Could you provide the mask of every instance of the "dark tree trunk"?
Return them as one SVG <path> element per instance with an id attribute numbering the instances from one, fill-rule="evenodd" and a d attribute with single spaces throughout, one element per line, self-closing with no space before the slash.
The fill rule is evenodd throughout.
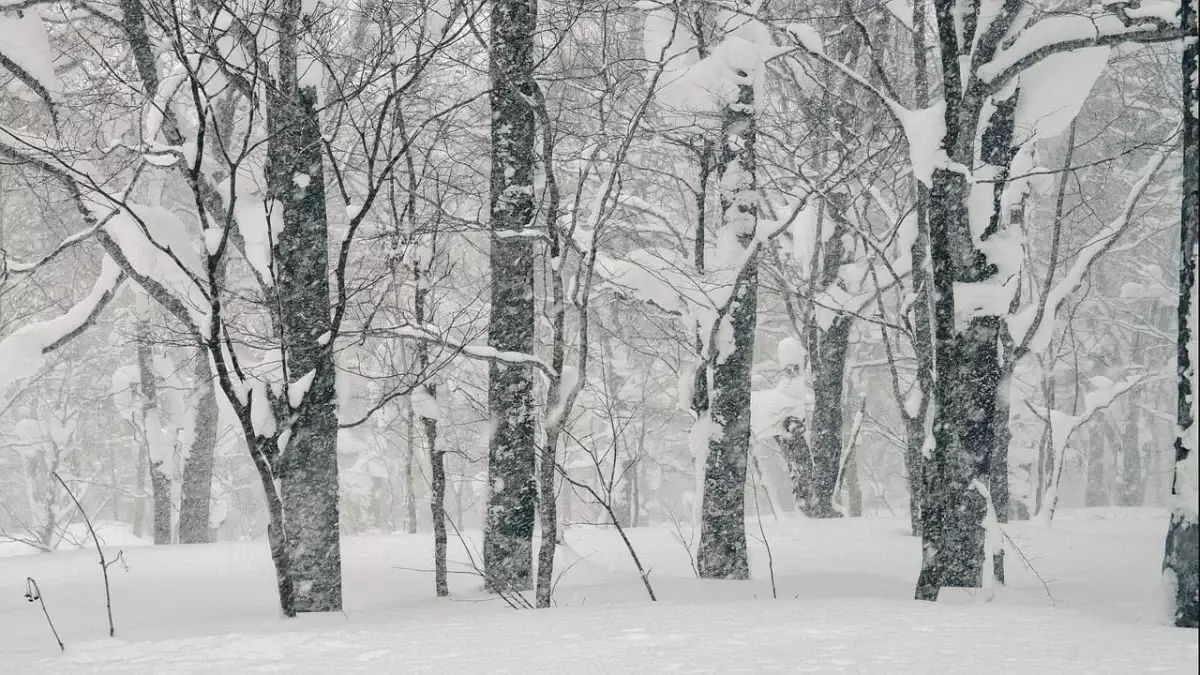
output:
<path id="1" fill-rule="evenodd" d="M 1165 545 L 1164 571 L 1174 590 L 1174 622 L 1178 627 L 1200 628 L 1200 524 L 1197 520 L 1196 428 L 1195 373 L 1197 354 L 1197 338 L 1194 332 L 1197 267 L 1197 248 L 1200 244 L 1200 127 L 1196 107 L 1200 102 L 1200 45 L 1193 36 L 1185 45 L 1182 66 L 1184 87 L 1183 104 L 1183 196 L 1181 216 L 1177 353 L 1178 371 L 1177 435 L 1174 443 L 1176 468 L 1172 491 L 1175 501 Z M 1198 33 L 1196 0 L 1183 0 L 1180 13 L 1183 27 L 1194 36 Z"/>
<path id="2" fill-rule="evenodd" d="M 288 381 L 293 383 L 312 372 L 312 381 L 294 420 L 286 446 L 279 449 L 277 469 L 283 513 L 283 532 L 297 612 L 341 611 L 342 604 L 337 443 L 338 425 L 331 332 L 328 233 L 320 122 L 316 107 L 318 91 L 298 81 L 297 60 L 300 27 L 300 2 L 287 0 L 279 16 L 278 86 L 270 92 L 268 112 L 268 190 L 282 216 L 283 227 L 275 247 L 276 285 Z"/>
<path id="3" fill-rule="evenodd" d="M 733 345 L 710 344 L 710 365 L 713 387 L 710 396 L 709 414 L 716 431 L 709 436 L 704 480 L 700 538 L 696 562 L 701 578 L 748 579 L 749 573 L 745 527 L 745 489 L 751 432 L 751 378 L 757 318 L 758 256 L 756 250 L 737 275 L 733 297 L 727 315 L 718 320 L 728 320 L 732 326 Z M 719 165 L 723 227 L 732 228 L 739 243 L 748 248 L 754 245 L 757 223 L 755 94 L 752 85 L 740 85 L 737 102 L 723 111 L 722 145 Z"/>
<path id="4" fill-rule="evenodd" d="M 1007 374 L 1001 379 L 998 389 L 993 419 L 994 443 L 988 467 L 989 478 L 988 488 L 998 524 L 1008 524 L 1010 517 L 1011 502 L 1008 455 L 1012 435 L 1009 423 L 1010 418 L 1009 381 L 1008 377 L 1011 373 L 1008 365 L 1012 360 L 1013 344 L 1006 324 L 1001 324 L 1000 329 L 1002 345 L 1003 372 Z M 1002 544 L 1000 549 L 993 552 L 993 576 L 998 583 L 1005 583 L 1005 552 Z"/>
<path id="5" fill-rule="evenodd" d="M 995 103 L 994 109 L 987 114 L 989 94 L 974 69 L 991 58 L 1020 7 L 1018 0 L 1006 0 L 977 43 L 975 32 L 980 11 L 977 6 L 962 10 L 952 0 L 934 0 L 941 60 L 946 130 L 942 141 L 951 165 L 975 167 L 978 172 L 994 166 L 998 176 L 990 217 L 982 234 L 973 232 L 967 205 L 972 185 L 962 172 L 942 166 L 933 169 L 930 190 L 930 249 L 933 271 L 933 315 L 936 364 L 934 389 L 933 452 L 926 473 L 927 494 L 922 565 L 916 592 L 917 599 L 936 600 L 942 587 L 980 587 L 984 554 L 983 524 L 996 446 L 996 403 L 1005 379 L 1000 357 L 1006 318 L 995 314 L 981 314 L 960 325 L 956 315 L 955 289 L 958 284 L 994 282 L 998 270 L 977 247 L 974 239 L 986 240 L 1003 225 L 999 197 L 1011 158 L 1016 92 Z M 964 71 L 960 62 L 965 57 L 972 66 Z"/>
<path id="6" fill-rule="evenodd" d="M 491 314 L 487 344 L 500 351 L 532 353 L 534 346 L 535 316 L 534 299 L 534 247 L 525 231 L 533 225 L 534 210 L 533 187 L 535 116 L 529 102 L 533 97 L 533 37 L 536 25 L 536 2 L 532 0 L 493 0 L 490 20 L 491 134 L 490 210 L 491 240 Z M 532 588 L 532 543 L 537 512 L 536 455 L 531 371 L 525 365 L 494 361 L 489 366 L 489 409 L 494 430 L 489 441 L 489 494 L 484 541 L 484 580 L 490 589 L 503 592 Z"/>
<path id="7" fill-rule="evenodd" d="M 445 521 L 445 503 L 446 481 L 443 452 L 437 449 L 437 420 L 422 417 L 422 423 L 430 449 L 431 469 L 431 485 L 430 506 L 433 523 L 434 539 L 435 589 L 437 597 L 447 597 L 449 593 L 447 574 L 447 535 Z"/>
<path id="8" fill-rule="evenodd" d="M 923 520 L 922 515 L 925 490 L 924 479 L 924 468 L 925 460 L 923 453 L 925 442 L 924 419 L 913 417 L 905 417 L 906 438 L 905 457 L 905 466 L 907 473 L 907 482 L 910 494 L 910 527 L 912 535 L 918 537 L 922 536 L 923 528 Z"/>
<path id="9" fill-rule="evenodd" d="M 834 508 L 835 490 L 842 458 L 844 417 L 842 405 L 846 362 L 851 324 L 851 317 L 839 315 L 825 331 L 813 322 L 808 328 L 808 346 L 812 375 L 812 388 L 814 396 L 810 436 L 810 445 L 813 475 L 811 480 L 812 494 L 806 513 L 813 518 L 826 518 L 837 517 L 841 514 Z M 841 263 L 841 247 L 839 242 L 835 264 L 830 265 L 835 273 Z M 840 241 L 840 237 L 835 233 L 834 237 Z"/>
<path id="10" fill-rule="evenodd" d="M 808 444 L 803 420 L 796 417 L 787 417 L 783 423 L 783 433 L 776 437 L 788 466 L 793 496 L 796 510 L 808 514 L 808 509 L 812 499 L 812 459 Z"/>
<path id="11" fill-rule="evenodd" d="M 934 395 L 934 341 L 932 315 L 930 255 L 929 246 L 929 189 L 918 183 L 916 204 L 917 234 L 911 247 L 913 295 L 912 315 L 913 323 L 913 345 L 917 368 L 916 381 L 918 401 L 914 412 L 905 407 L 903 411 L 906 434 L 905 463 L 910 494 L 910 525 L 913 536 L 923 537 L 927 495 L 927 460 L 925 453 L 929 432 L 927 425 L 931 411 L 930 403 Z M 925 11 L 914 10 L 914 16 L 923 20 Z M 920 7 L 922 3 L 917 2 L 913 6 Z"/>
<path id="12" fill-rule="evenodd" d="M 916 382 L 919 398 L 915 411 L 910 411 L 905 401 L 900 401 L 906 433 L 905 467 L 907 472 L 910 497 L 910 524 L 912 536 L 922 537 L 926 494 L 925 483 L 926 458 L 924 454 L 928 432 L 926 424 L 930 414 L 930 402 L 933 396 L 934 367 L 933 358 L 933 331 L 931 305 L 931 272 L 929 266 L 929 187 L 917 180 L 916 188 L 915 212 L 917 233 L 911 246 L 912 274 L 912 339 L 917 368 Z M 926 31 L 913 32 L 914 109 L 925 108 L 929 103 L 929 77 L 926 48 Z M 912 26 L 927 26 L 926 2 L 913 2 Z"/>
<path id="13" fill-rule="evenodd" d="M 213 375 L 207 352 L 200 349 L 195 356 L 194 375 L 196 390 L 196 403 L 193 440 L 183 472 L 179 521 L 179 542 L 185 544 L 206 543 L 210 542 L 210 509 L 213 463 L 217 438 L 218 410 Z"/>

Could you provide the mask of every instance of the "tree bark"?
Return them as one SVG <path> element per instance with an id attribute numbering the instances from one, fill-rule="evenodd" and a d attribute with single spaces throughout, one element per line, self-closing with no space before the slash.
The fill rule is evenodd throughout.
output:
<path id="1" fill-rule="evenodd" d="M 183 472 L 178 530 L 179 542 L 185 544 L 208 543 L 210 539 L 210 507 L 213 465 L 218 429 L 218 412 L 216 394 L 211 366 L 207 352 L 199 349 L 194 358 L 194 375 L 196 390 L 196 403 L 193 440 Z"/>
<path id="2" fill-rule="evenodd" d="M 283 538 L 288 552 L 296 612 L 341 611 L 342 603 L 337 445 L 337 401 L 334 381 L 333 340 L 325 336 L 331 333 L 328 232 L 320 123 L 316 87 L 300 82 L 297 73 L 301 7 L 299 0 L 285 0 L 278 20 L 278 84 L 268 93 L 268 192 L 282 214 L 283 227 L 273 251 L 286 376 L 291 384 L 310 373 L 314 376 L 292 425 L 287 445 L 279 449 L 277 468 L 283 514 Z"/>
<path id="3" fill-rule="evenodd" d="M 1004 99 L 992 99 L 974 70 L 998 48 L 1004 33 L 995 29 L 1010 23 L 1021 3 L 1007 0 L 977 45 L 974 34 L 979 8 L 969 8 L 966 20 L 952 0 L 934 0 L 943 80 L 945 134 L 942 140 L 949 162 L 932 170 L 930 192 L 930 249 L 933 268 L 935 361 L 933 451 L 927 470 L 928 510 L 924 528 L 922 566 L 916 589 L 916 599 L 936 600 L 942 587 L 980 587 L 982 578 L 984 551 L 983 522 L 988 504 L 982 493 L 989 489 L 996 438 L 996 404 L 1004 379 L 1000 353 L 1006 318 L 995 314 L 976 315 L 961 326 L 956 315 L 955 292 L 957 285 L 994 281 L 998 270 L 977 247 L 975 239 L 986 240 L 1000 229 L 999 197 L 1011 158 L 1016 91 Z M 974 232 L 967 204 L 973 186 L 964 173 L 949 166 L 996 168 L 998 177 L 990 217 L 983 232 Z M 959 61 L 969 55 L 971 66 L 964 72 Z"/>
<path id="4" fill-rule="evenodd" d="M 157 377 L 154 370 L 152 337 L 147 323 L 139 318 L 137 325 L 136 349 L 142 404 L 143 431 L 147 450 L 149 472 L 152 492 L 153 536 L 155 545 L 170 544 L 172 540 L 171 515 L 172 509 L 170 483 L 170 477 L 163 471 L 164 453 L 173 452 L 174 448 L 165 447 L 166 439 L 164 435 L 158 396 Z"/>
<path id="5" fill-rule="evenodd" d="M 1181 217 L 1177 350 L 1178 384 L 1177 415 L 1178 430 L 1174 443 L 1176 465 L 1172 494 L 1175 501 L 1166 540 L 1164 559 L 1164 574 L 1174 592 L 1174 622 L 1177 627 L 1200 628 L 1200 524 L 1197 512 L 1197 472 L 1195 372 L 1198 355 L 1197 337 L 1194 332 L 1196 279 L 1200 273 L 1198 269 L 1200 240 L 1200 121 L 1197 116 L 1197 107 L 1200 103 L 1200 47 L 1198 43 L 1197 7 L 1194 0 L 1183 0 L 1180 11 L 1182 26 L 1193 36 L 1186 41 L 1182 62 L 1183 80 L 1183 195 Z"/>
<path id="6" fill-rule="evenodd" d="M 851 318 L 843 315 L 836 317 L 828 329 L 823 329 L 814 322 L 808 327 L 809 361 L 811 365 L 814 400 L 810 437 L 811 464 L 813 475 L 811 481 L 812 493 L 806 513 L 813 518 L 830 518 L 842 515 L 834 507 L 835 491 L 843 450 L 843 431 L 844 421 L 843 400 L 846 359 L 849 345 Z M 831 266 L 835 273 L 840 266 L 842 257 L 840 238 L 835 232 L 837 255 Z"/>
<path id="7" fill-rule="evenodd" d="M 404 525 L 406 533 L 414 535 L 417 531 L 417 516 L 414 472 L 416 459 L 415 444 L 415 413 L 412 406 L 409 402 L 405 416 L 405 440 L 404 463 Z"/>
<path id="8" fill-rule="evenodd" d="M 701 578 L 748 579 L 749 575 L 745 525 L 745 490 L 751 431 L 751 378 L 757 318 L 758 255 L 756 250 L 738 272 L 733 297 L 727 314 L 717 320 L 730 322 L 733 345 L 710 344 L 710 366 L 713 386 L 709 412 L 713 430 L 709 437 L 704 479 L 700 537 L 696 562 Z M 754 245 L 757 223 L 755 92 L 752 85 L 739 85 L 739 97 L 723 112 L 721 157 L 719 163 L 723 228 L 732 228 L 738 242 L 747 249 Z"/>
<path id="9" fill-rule="evenodd" d="M 449 596 L 448 583 L 446 514 L 445 509 L 446 479 L 444 453 L 438 446 L 438 419 L 421 416 L 421 422 L 429 454 L 431 471 L 430 478 L 430 507 L 434 538 L 435 591 L 438 598 Z M 429 290 L 426 276 L 428 271 L 419 258 L 413 265 L 416 290 L 414 300 L 414 317 L 418 325 L 426 325 L 432 318 L 427 308 Z M 420 341 L 416 347 L 417 364 L 421 373 L 425 373 L 429 366 L 428 342 Z M 435 384 L 427 382 L 425 386 L 429 399 L 436 400 L 437 388 Z"/>
<path id="10" fill-rule="evenodd" d="M 533 180 L 535 129 L 535 116 L 529 102 L 533 97 L 533 42 L 537 9 L 535 0 L 493 0 L 490 21 L 491 130 L 490 225 L 493 233 L 490 255 L 492 278 L 488 346 L 501 351 L 533 353 L 535 327 L 533 242 L 524 232 L 534 224 Z M 494 431 L 489 442 L 489 494 L 483 550 L 485 582 L 490 590 L 508 592 L 532 588 L 533 529 L 537 515 L 536 451 L 531 372 L 527 366 L 497 361 L 489 363 L 488 405 Z"/>

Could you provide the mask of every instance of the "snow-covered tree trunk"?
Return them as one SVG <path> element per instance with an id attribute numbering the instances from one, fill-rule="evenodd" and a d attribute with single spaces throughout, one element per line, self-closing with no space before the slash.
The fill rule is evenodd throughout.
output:
<path id="1" fill-rule="evenodd" d="M 278 32 L 278 80 L 268 95 L 268 192 L 280 212 L 283 225 L 273 251 L 286 377 L 291 384 L 312 377 L 305 393 L 296 400 L 302 402 L 285 443 L 279 444 L 276 466 L 284 515 L 283 524 L 297 612 L 341 611 L 342 604 L 337 446 L 337 399 L 335 391 L 329 277 L 328 228 L 317 87 L 300 70 L 299 52 L 302 15 L 300 0 L 285 0 L 280 10 Z M 310 69 L 320 66 L 305 64 Z"/>
<path id="2" fill-rule="evenodd" d="M 533 176 L 536 123 L 530 102 L 533 96 L 534 37 L 537 9 L 535 0 L 495 0 L 491 4 L 490 30 L 491 124 L 490 223 L 492 234 L 490 256 L 492 280 L 488 346 L 503 352 L 533 353 L 534 345 L 535 313 L 534 298 L 534 246 L 529 234 L 535 214 Z M 488 403 L 492 429 L 489 445 L 489 495 L 484 538 L 484 571 L 488 588 L 503 592 L 528 589 L 533 585 L 532 545 L 537 509 L 535 426 L 532 395 L 533 373 L 526 365 L 493 359 L 489 365 Z"/>
<path id="3" fill-rule="evenodd" d="M 1177 432 L 1174 444 L 1176 462 L 1172 493 L 1174 501 L 1164 555 L 1164 575 L 1173 598 L 1174 624 L 1180 627 L 1200 628 L 1200 494 L 1200 450 L 1197 446 L 1196 362 L 1200 356 L 1195 325 L 1196 281 L 1200 271 L 1200 167 L 1200 62 L 1200 45 L 1198 41 L 1198 12 L 1195 0 L 1183 0 L 1180 10 L 1181 26 L 1190 36 L 1186 38 L 1182 62 L 1183 84 L 1183 191 L 1180 245 L 1177 359 L 1178 377 Z"/>
<path id="4" fill-rule="evenodd" d="M 999 233 L 999 195 L 1004 183 L 993 186 L 996 196 L 986 226 L 967 208 L 973 190 L 986 189 L 972 184 L 967 171 L 1004 177 L 1010 159 L 1015 91 L 994 99 L 976 73 L 960 66 L 961 59 L 989 60 L 1003 36 L 993 33 L 1016 13 L 1020 3 L 1007 1 L 977 44 L 974 21 L 967 30 L 958 22 L 955 2 L 935 0 L 945 105 L 943 147 L 949 161 L 932 169 L 930 189 L 930 247 L 933 270 L 935 361 L 933 451 L 927 470 L 927 513 L 923 536 L 923 562 L 916 593 L 918 599 L 935 600 L 942 587 L 978 587 L 982 584 L 984 534 L 981 525 L 988 510 L 985 498 L 972 484 L 990 485 L 990 462 L 996 440 L 996 403 L 1003 379 L 1000 349 L 1005 319 L 992 307 L 980 311 L 955 305 L 970 300 L 955 293 L 1002 284 L 996 263 L 983 254 L 976 243 Z M 980 9 L 971 10 L 976 21 Z"/>
<path id="5" fill-rule="evenodd" d="M 179 542 L 185 544 L 206 543 L 210 542 L 210 510 L 213 464 L 218 432 L 218 407 L 211 365 L 206 351 L 199 349 L 194 358 L 195 405 L 192 442 L 183 471 L 178 529 Z"/>
<path id="6" fill-rule="evenodd" d="M 724 236 L 736 239 L 736 248 L 749 253 L 750 259 L 726 261 L 740 266 L 728 310 L 718 321 L 715 344 L 710 344 L 710 373 L 712 388 L 710 393 L 708 450 L 705 468 L 700 538 L 696 561 L 701 578 L 747 579 L 749 575 L 745 527 L 745 487 L 751 435 L 751 380 L 757 319 L 758 259 L 757 247 L 750 253 L 755 238 L 758 219 L 755 146 L 756 139 L 755 94 L 753 83 L 739 83 L 737 99 L 722 112 L 721 151 L 718 166 Z"/>

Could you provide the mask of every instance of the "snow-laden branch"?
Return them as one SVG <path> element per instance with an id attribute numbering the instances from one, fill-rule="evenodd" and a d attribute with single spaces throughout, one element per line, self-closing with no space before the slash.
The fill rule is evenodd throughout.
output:
<path id="1" fill-rule="evenodd" d="M 0 392 L 17 381 L 35 375 L 45 364 L 45 356 L 77 336 L 90 326 L 113 298 L 126 276 L 116 262 L 107 256 L 103 260 L 101 270 L 89 294 L 60 316 L 24 326 L 0 342 Z"/>
<path id="2" fill-rule="evenodd" d="M 66 237 L 52 250 L 34 260 L 26 262 L 4 259 L 0 259 L 0 280 L 2 282 L 5 274 L 20 275 L 32 274 L 74 246 L 88 240 L 101 228 L 106 224 L 108 220 L 101 220 L 80 231 Z M 0 251 L 0 256 L 3 256 L 3 251 Z"/>
<path id="3" fill-rule="evenodd" d="M 1178 0 L 1145 0 L 1138 9 L 1112 5 L 1078 13 L 1054 14 L 1025 27 L 1007 47 L 998 51 L 992 59 L 978 68 L 977 73 L 980 80 L 994 89 L 1002 88 L 1014 76 L 1051 55 L 1090 47 L 1112 45 L 1129 42 L 1168 42 L 1183 38 L 1187 34 L 1178 25 L 1177 16 L 1180 4 Z"/>
<path id="4" fill-rule="evenodd" d="M 471 359 L 532 367 L 552 379 L 558 377 L 550 365 L 535 355 L 525 353 L 499 350 L 489 346 L 466 344 L 445 336 L 433 326 L 422 327 L 411 324 L 402 324 L 395 326 L 369 329 L 364 332 L 374 336 L 387 336 L 419 340 L 448 349 Z M 343 335 L 353 335 L 344 331 Z"/>
<path id="5" fill-rule="evenodd" d="M 1174 145 L 1155 154 L 1143 169 L 1139 178 L 1132 187 L 1118 216 L 1095 235 L 1079 250 L 1074 263 L 1061 280 L 1045 293 L 1037 304 L 1009 317 L 1009 326 L 1013 341 L 1019 346 L 1014 350 L 1014 360 L 1019 359 L 1031 352 L 1041 352 L 1047 348 L 1055 329 L 1057 312 L 1062 305 L 1079 287 L 1098 259 L 1108 252 L 1131 226 L 1132 214 L 1165 161 L 1166 157 L 1174 150 Z M 1177 129 L 1173 136 L 1178 138 L 1180 133 Z"/>
<path id="6" fill-rule="evenodd" d="M 1050 429 L 1050 443 L 1056 464 L 1053 480 L 1044 498 L 1042 511 L 1037 514 L 1036 521 L 1045 526 L 1049 526 L 1053 518 L 1057 503 L 1058 491 L 1065 462 L 1065 453 L 1069 442 L 1073 435 L 1097 413 L 1107 408 L 1118 398 L 1144 381 L 1143 376 L 1117 384 L 1107 382 L 1085 396 L 1085 410 L 1079 414 L 1072 415 L 1045 407 L 1044 414 L 1037 412 L 1028 401 L 1026 403 L 1034 412 L 1047 421 Z"/>

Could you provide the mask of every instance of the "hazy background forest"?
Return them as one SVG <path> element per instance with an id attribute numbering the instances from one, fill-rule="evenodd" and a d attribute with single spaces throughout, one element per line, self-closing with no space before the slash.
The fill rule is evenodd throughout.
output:
<path id="1" fill-rule="evenodd" d="M 254 542 L 261 566 L 270 557 L 283 613 L 342 610 L 342 572 L 377 558 L 417 571 L 430 596 L 495 591 L 510 605 L 549 607 L 552 581 L 606 559 L 651 594 L 655 575 L 734 579 L 786 584 L 819 531 L 866 557 L 903 535 L 908 598 L 926 545 L 919 590 L 1013 582 L 1045 585 L 1041 549 L 1074 556 L 1134 542 L 1160 564 L 1167 511 L 1195 538 L 1195 471 L 1188 431 L 1181 405 L 1181 222 L 1196 158 L 1195 84 L 1180 78 L 1197 49 L 1189 2 L 802 0 L 333 1 L 329 0 L 0 0 L 0 556 L 88 549 L 95 529 L 109 553 L 137 561 L 134 546 Z"/>
<path id="2" fill-rule="evenodd" d="M 1045 458 L 1045 407 L 1077 415 L 1089 393 L 1133 378 L 1142 380 L 1081 428 L 1068 442 L 1061 491 L 1062 506 L 1163 506 L 1168 498 L 1174 464 L 1166 439 L 1174 428 L 1174 321 L 1179 187 L 1177 157 L 1171 157 L 1138 205 L 1127 229 L 1069 298 L 1045 352 L 1030 356 L 1014 376 L 1011 458 L 1015 514 L 1035 512 L 1046 487 L 1039 475 L 1039 456 Z M 138 342 L 150 342 L 169 457 L 155 457 L 173 488 L 172 515 L 177 521 L 184 466 L 196 433 L 196 351 L 178 343 L 162 311 L 127 291 L 85 332 L 54 355 L 43 371 L 4 400 L 3 507 L 5 536 L 56 546 L 58 535 L 42 536 L 73 519 L 68 499 L 46 475 L 54 469 L 87 485 L 86 503 L 99 519 L 127 524 L 137 535 L 152 533 L 153 499 L 138 370 Z M 623 253 L 646 244 L 688 252 L 696 219 L 695 168 L 688 148 L 648 129 L 635 142 L 622 179 L 624 205 L 609 228 L 601 274 L 612 278 L 591 317 L 597 363 L 570 421 L 561 462 L 612 499 L 630 525 L 689 520 L 695 493 L 693 458 L 687 439 L 693 419 L 679 401 L 679 381 L 695 357 L 689 333 L 672 314 L 642 300 L 621 263 Z M 392 316 L 411 314 L 414 290 L 405 259 L 428 255 L 431 314 L 443 330 L 477 338 L 486 332 L 487 242 L 473 219 L 487 199 L 486 166 L 486 61 L 476 45 L 464 42 L 460 51 L 474 57 L 455 72 L 433 71 L 416 98 L 422 107 L 453 104 L 429 99 L 433 92 L 472 103 L 440 119 L 421 141 L 422 196 L 449 193 L 455 198 L 416 204 L 416 232 L 392 217 L 408 205 L 402 191 L 366 219 L 357 311 Z M 1130 184 L 1155 148 L 1169 142 L 1180 105 L 1175 46 L 1118 49 L 1097 79 L 1071 130 L 1038 144 L 1038 162 L 1048 169 L 1026 201 L 1028 295 L 1048 273 L 1050 242 L 1058 218 L 1063 222 L 1057 275 L 1070 269 L 1080 246 L 1119 215 Z M 428 529 L 429 454 L 414 411 L 426 403 L 390 395 L 416 352 L 411 344 L 380 340 L 338 349 L 342 421 L 352 424 L 371 411 L 370 420 L 339 433 L 338 449 L 343 492 L 342 525 L 348 533 Z M 847 444 L 855 416 L 864 410 L 854 455 L 857 468 L 843 498 L 865 516 L 907 512 L 903 425 L 892 390 L 877 314 L 894 315 L 901 298 L 887 297 L 882 308 L 868 304 L 851 327 L 841 414 Z M 434 374 L 446 457 L 448 515 L 464 527 L 479 527 L 486 502 L 487 364 L 443 355 Z M 586 101 L 563 100 L 606 92 L 594 65 L 600 49 L 640 56 L 643 13 L 610 9 L 610 16 L 562 17 L 575 29 L 542 67 L 553 80 L 545 95 L 561 106 L 559 161 L 577 163 L 591 137 L 604 134 Z M 33 260 L 79 230 L 78 214 L 46 177 L 7 163 L 0 178 L 3 247 L 10 260 Z M 267 526 L 260 485 L 230 412 L 218 401 L 210 526 L 215 541 L 261 537 Z M 767 392 L 783 378 L 775 346 L 798 330 L 781 295 L 805 293 L 812 234 L 787 232 L 767 256 L 760 295 L 753 388 Z M 100 270 L 100 249 L 80 245 L 64 252 L 33 275 L 12 276 L 0 290 L 0 330 L 9 333 L 39 316 L 55 316 L 87 294 Z M 763 510 L 793 510 L 786 468 L 768 428 L 754 436 Z M 138 112 L 128 99 L 109 101 L 97 90 L 78 106 L 113 108 L 84 132 L 136 146 Z M 562 495 L 564 522 L 603 524 L 609 519 L 590 494 L 568 489 Z M 189 207 L 187 191 L 153 175 L 141 189 L 183 215 Z M 786 134 L 798 115 L 829 116 L 813 110 L 798 111 L 784 99 L 766 109 L 765 124 Z M 877 153 L 907 153 L 891 128 L 870 129 Z M 903 384 L 911 382 L 911 356 L 903 340 L 893 346 Z M 30 105 L 14 80 L 5 99 L 11 115 Z M 606 85 L 631 99 L 637 94 L 630 76 Z M 851 238 L 845 260 L 865 260 L 870 249 Z M 880 242 L 898 225 L 870 213 Z M 862 11 L 881 27 L 902 21 L 886 11 Z M 801 137 L 763 154 L 801 153 Z M 55 500 L 55 522 L 46 523 L 44 498 Z M 895 195 L 893 218 L 913 208 Z M 435 227 L 435 243 L 413 243 Z M 1070 150 L 1072 171 L 1058 172 Z M 548 353 L 548 327 L 538 352 Z"/>

